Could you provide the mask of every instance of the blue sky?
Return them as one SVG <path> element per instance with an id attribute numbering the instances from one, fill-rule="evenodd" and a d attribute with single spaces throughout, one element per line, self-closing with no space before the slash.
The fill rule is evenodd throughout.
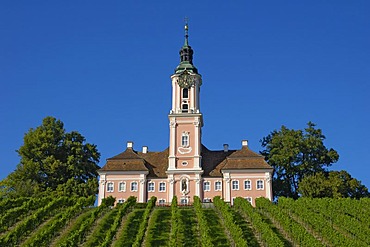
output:
<path id="1" fill-rule="evenodd" d="M 183 18 L 189 16 L 189 41 L 194 50 L 194 63 L 203 77 L 201 92 L 201 110 L 204 115 L 203 142 L 209 149 L 222 149 L 223 143 L 228 143 L 231 149 L 240 149 L 242 139 L 248 139 L 252 150 L 261 151 L 260 139 L 284 125 L 289 128 L 303 129 L 308 121 L 315 122 L 327 138 L 324 144 L 340 152 L 340 161 L 331 167 L 336 170 L 345 169 L 370 188 L 370 162 L 366 155 L 370 152 L 368 142 L 370 138 L 370 30 L 370 1 L 123 1 L 0 1 L 0 180 L 14 170 L 19 161 L 16 151 L 22 144 L 24 135 L 30 128 L 39 126 L 45 116 L 53 116 L 63 121 L 67 131 L 77 130 L 91 143 L 96 144 L 102 155 L 100 165 L 104 165 L 106 159 L 124 150 L 128 140 L 134 141 L 134 148 L 139 149 L 146 144 L 152 152 L 167 148 L 169 136 L 167 115 L 171 106 L 171 85 L 170 76 L 179 62 L 178 52 L 183 44 Z"/>

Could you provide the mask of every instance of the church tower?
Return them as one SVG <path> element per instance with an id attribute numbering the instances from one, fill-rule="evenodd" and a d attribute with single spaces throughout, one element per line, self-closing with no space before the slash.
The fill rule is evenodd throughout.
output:
<path id="1" fill-rule="evenodd" d="M 170 140 L 167 175 L 170 182 L 169 191 L 169 201 L 171 201 L 173 196 L 177 195 L 181 203 L 189 203 L 194 195 L 201 197 L 201 174 L 203 173 L 201 151 L 201 128 L 203 125 L 203 118 L 200 109 L 199 99 L 200 87 L 202 83 L 201 75 L 199 74 L 197 69 L 193 64 L 193 51 L 188 42 L 188 25 L 186 22 L 185 29 L 185 41 L 183 46 L 180 51 L 180 64 L 176 67 L 175 72 L 171 77 L 172 83 L 172 108 L 169 115 L 170 129 Z"/>

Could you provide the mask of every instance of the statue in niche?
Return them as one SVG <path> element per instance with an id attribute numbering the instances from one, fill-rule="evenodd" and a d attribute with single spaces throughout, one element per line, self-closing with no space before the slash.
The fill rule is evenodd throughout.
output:
<path id="1" fill-rule="evenodd" d="M 187 183 L 186 179 L 183 179 L 182 182 L 182 191 L 186 192 L 187 190 Z"/>

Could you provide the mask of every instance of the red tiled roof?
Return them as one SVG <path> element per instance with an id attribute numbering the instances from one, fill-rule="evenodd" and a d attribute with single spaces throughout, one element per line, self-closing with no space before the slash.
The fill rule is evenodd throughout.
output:
<path id="1" fill-rule="evenodd" d="M 252 151 L 247 147 L 243 147 L 239 150 L 230 150 L 226 152 L 222 151 L 214 151 L 208 150 L 203 144 L 201 153 L 202 159 L 202 167 L 204 171 L 203 176 L 222 177 L 222 170 L 233 169 L 272 169 L 272 167 L 267 164 L 263 156 Z M 125 151 L 111 158 L 107 159 L 107 161 L 100 171 L 149 171 L 148 177 L 167 177 L 166 171 L 168 166 L 168 157 L 169 153 L 168 148 L 161 152 L 150 152 L 144 153 L 135 151 L 131 148 L 127 148 Z"/>

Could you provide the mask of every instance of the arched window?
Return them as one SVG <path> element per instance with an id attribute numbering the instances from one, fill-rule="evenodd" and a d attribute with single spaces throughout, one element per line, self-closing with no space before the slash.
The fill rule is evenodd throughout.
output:
<path id="1" fill-rule="evenodd" d="M 189 92 L 188 88 L 183 88 L 183 98 L 186 99 L 189 97 Z"/>

